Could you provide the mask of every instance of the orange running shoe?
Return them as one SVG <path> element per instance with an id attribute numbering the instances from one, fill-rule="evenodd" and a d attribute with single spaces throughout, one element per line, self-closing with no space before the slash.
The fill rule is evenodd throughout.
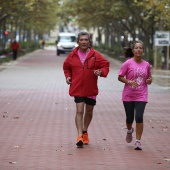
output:
<path id="1" fill-rule="evenodd" d="M 89 142 L 88 133 L 84 133 L 83 136 L 83 143 L 87 145 Z"/>
<path id="2" fill-rule="evenodd" d="M 78 136 L 76 145 L 78 145 L 76 146 L 80 148 L 83 147 L 83 137 L 82 136 Z"/>

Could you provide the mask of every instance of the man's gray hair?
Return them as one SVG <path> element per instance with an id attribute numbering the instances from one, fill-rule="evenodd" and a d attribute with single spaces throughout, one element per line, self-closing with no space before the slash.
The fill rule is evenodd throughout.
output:
<path id="1" fill-rule="evenodd" d="M 79 41 L 80 37 L 80 36 L 87 35 L 90 42 L 90 34 L 87 32 L 81 32 L 78 34 L 78 38 L 77 41 Z"/>

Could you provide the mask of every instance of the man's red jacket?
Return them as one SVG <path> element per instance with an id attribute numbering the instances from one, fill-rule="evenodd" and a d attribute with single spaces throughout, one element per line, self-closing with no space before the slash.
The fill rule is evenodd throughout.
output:
<path id="1" fill-rule="evenodd" d="M 109 70 L 109 66 L 110 64 L 100 53 L 95 50 L 91 48 L 90 47 L 90 52 L 86 58 L 83 65 L 79 58 L 78 53 L 78 47 L 77 47 L 70 53 L 64 62 L 63 67 L 64 73 L 66 78 L 69 77 L 71 77 L 71 82 L 69 92 L 70 96 L 82 97 L 93 96 L 94 96 L 98 95 L 98 86 L 97 84 L 98 78 L 99 77 L 94 74 L 94 70 L 95 70 L 99 69 L 102 73 L 100 77 L 107 77 Z"/>
<path id="2" fill-rule="evenodd" d="M 11 43 L 11 46 L 12 50 L 18 50 L 19 48 L 19 43 L 15 42 Z"/>

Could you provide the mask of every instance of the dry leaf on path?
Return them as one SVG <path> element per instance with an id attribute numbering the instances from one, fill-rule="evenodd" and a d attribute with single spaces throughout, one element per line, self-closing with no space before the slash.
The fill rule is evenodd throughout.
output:
<path id="1" fill-rule="evenodd" d="M 14 164 L 17 162 L 11 162 L 13 161 L 9 162 L 9 163 Z"/>

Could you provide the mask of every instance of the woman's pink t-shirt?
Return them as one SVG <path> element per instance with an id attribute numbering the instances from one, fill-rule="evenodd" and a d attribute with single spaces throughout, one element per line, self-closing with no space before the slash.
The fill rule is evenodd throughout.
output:
<path id="1" fill-rule="evenodd" d="M 84 65 L 84 62 L 86 58 L 90 52 L 90 50 L 89 50 L 85 53 L 84 53 L 79 50 L 78 51 L 78 55 L 80 59 L 80 60 Z M 95 100 L 96 100 L 96 96 L 89 96 L 87 97 Z"/>
<path id="2" fill-rule="evenodd" d="M 151 76 L 151 71 L 150 64 L 146 61 L 144 60 L 140 63 L 135 62 L 133 58 L 130 58 L 122 64 L 122 66 L 119 71 L 118 75 L 125 77 L 126 77 L 127 80 L 135 80 L 138 84 L 140 86 L 136 87 L 133 87 L 128 84 L 125 84 L 124 87 L 122 95 L 122 101 L 141 101 L 148 102 L 148 86 L 146 82 L 147 78 Z"/>

